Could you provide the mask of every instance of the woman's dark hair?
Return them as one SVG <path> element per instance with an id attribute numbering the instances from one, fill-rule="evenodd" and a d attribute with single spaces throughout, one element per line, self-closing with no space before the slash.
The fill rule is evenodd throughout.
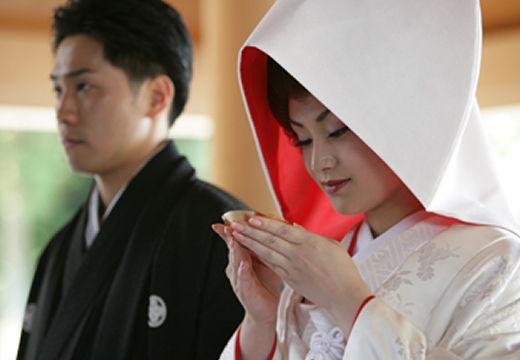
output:
<path id="1" fill-rule="evenodd" d="M 182 18 L 176 10 L 160 0 L 69 0 L 66 4 L 55 9 L 53 26 L 54 34 L 53 46 L 54 52 L 66 37 L 81 34 L 91 36 L 103 44 L 105 58 L 113 65 L 123 70 L 127 75 L 130 81 L 139 83 L 149 78 L 164 74 L 170 77 L 175 87 L 175 94 L 169 116 L 170 127 L 183 110 L 187 100 L 192 73 L 192 48 L 191 39 Z"/>
<path id="2" fill-rule="evenodd" d="M 275 61 L 270 57 L 267 58 L 267 96 L 270 109 L 273 115 L 288 136 L 293 140 L 297 138 L 290 124 L 289 111 L 289 99 L 302 99 L 306 97 L 310 94 L 306 88 L 302 85 L 291 75 Z"/>

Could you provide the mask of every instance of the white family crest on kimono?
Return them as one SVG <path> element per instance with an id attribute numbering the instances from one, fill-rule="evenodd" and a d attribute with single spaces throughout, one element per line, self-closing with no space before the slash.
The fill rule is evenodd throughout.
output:
<path id="1" fill-rule="evenodd" d="M 160 296 L 156 295 L 151 295 L 149 298 L 148 321 L 148 325 L 152 328 L 156 328 L 162 325 L 166 319 L 167 315 L 167 307 L 165 302 Z"/>

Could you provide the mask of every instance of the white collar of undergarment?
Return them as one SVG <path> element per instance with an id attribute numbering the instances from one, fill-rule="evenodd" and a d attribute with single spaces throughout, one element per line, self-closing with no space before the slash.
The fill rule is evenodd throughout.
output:
<path id="1" fill-rule="evenodd" d="M 354 252 L 353 260 L 357 265 L 361 262 L 374 251 L 378 248 L 419 222 L 432 215 L 432 214 L 424 210 L 420 210 L 408 216 L 393 226 L 387 231 L 375 238 L 372 235 L 371 229 L 366 221 L 362 223 L 358 234 L 357 243 Z"/>
<path id="2" fill-rule="evenodd" d="M 99 212 L 98 213 L 100 197 L 98 189 L 96 185 L 90 195 L 88 207 L 88 218 L 85 233 L 85 241 L 87 250 L 92 245 L 100 229 Z M 102 223 L 106 220 L 129 183 L 125 183 L 112 200 L 102 217 Z M 130 179 L 130 180 L 137 175 L 146 164 L 169 143 L 166 141 L 145 160 L 141 164 Z"/>

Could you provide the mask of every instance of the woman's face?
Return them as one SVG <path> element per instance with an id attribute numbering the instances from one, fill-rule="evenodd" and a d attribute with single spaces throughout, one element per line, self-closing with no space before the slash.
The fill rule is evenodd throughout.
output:
<path id="1" fill-rule="evenodd" d="M 367 221 L 388 222 L 388 215 L 392 218 L 404 211 L 403 206 L 408 206 L 407 202 L 413 201 L 417 205 L 416 199 L 396 175 L 366 144 L 320 102 L 314 96 L 310 95 L 302 99 L 289 99 L 289 114 L 291 125 L 297 137 L 297 146 L 301 148 L 301 152 L 308 172 L 326 194 L 337 212 L 344 215 L 349 215 L 365 213 Z M 409 213 L 397 216 L 402 218 Z"/>

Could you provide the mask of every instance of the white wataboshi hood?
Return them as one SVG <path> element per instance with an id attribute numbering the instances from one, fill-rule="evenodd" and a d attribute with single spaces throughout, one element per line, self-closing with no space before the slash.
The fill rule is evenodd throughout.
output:
<path id="1" fill-rule="evenodd" d="M 239 75 L 245 103 L 269 184 L 280 211 L 288 221 L 299 223 L 308 229 L 335 238 L 341 238 L 352 224 L 349 218 L 336 214 L 326 197 L 307 173 L 298 150 L 292 146 L 270 112 L 267 101 L 266 64 L 268 55 L 281 65 L 311 93 L 337 116 L 386 162 L 429 211 L 470 223 L 496 225 L 519 233 L 507 205 L 484 133 L 475 96 L 480 66 L 482 33 L 479 3 L 475 0 L 278 0 L 264 17 L 241 49 L 239 57 Z"/>

